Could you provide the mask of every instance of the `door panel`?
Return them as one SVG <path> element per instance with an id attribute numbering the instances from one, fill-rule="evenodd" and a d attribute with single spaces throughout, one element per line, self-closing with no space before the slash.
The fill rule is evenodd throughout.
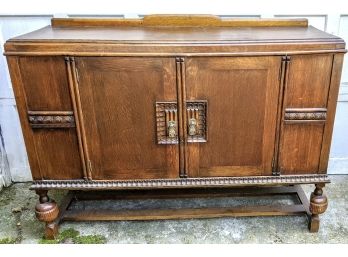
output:
<path id="1" fill-rule="evenodd" d="M 86 132 L 88 154 L 92 170 L 92 179 L 134 179 L 173 178 L 178 177 L 178 144 L 165 145 L 156 143 L 156 120 L 155 105 L 157 101 L 176 101 L 176 85 L 175 60 L 170 58 L 101 58 L 87 57 L 77 59 L 77 67 L 80 79 L 79 86 L 84 124 Z"/>
<path id="2" fill-rule="evenodd" d="M 193 177 L 218 176 L 235 176 L 268 175 L 272 174 L 272 162 L 275 137 L 277 108 L 279 93 L 279 71 L 281 62 L 280 57 L 215 57 L 187 58 L 186 67 L 186 95 L 187 101 L 202 100 L 207 100 L 206 122 L 207 142 L 189 142 L 187 151 L 188 167 L 188 176 Z"/>
<path id="3" fill-rule="evenodd" d="M 284 175 L 317 173 L 319 169 L 320 157 L 323 139 L 324 128 L 326 125 L 327 105 L 331 74 L 333 55 L 328 54 L 324 55 L 307 55 L 291 56 L 284 96 L 284 107 L 281 131 L 279 157 L 279 172 Z"/>

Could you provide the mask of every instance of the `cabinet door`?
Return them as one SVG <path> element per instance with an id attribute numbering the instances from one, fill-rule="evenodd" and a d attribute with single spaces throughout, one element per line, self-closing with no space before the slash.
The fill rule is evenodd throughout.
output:
<path id="1" fill-rule="evenodd" d="M 191 140 L 188 135 L 187 162 L 188 177 L 270 175 L 272 171 L 272 161 L 274 150 L 276 127 L 276 121 L 280 82 L 279 81 L 279 73 L 281 62 L 280 57 L 198 57 L 186 59 L 186 82 L 187 116 L 187 130 L 190 134 L 190 119 L 195 116 L 191 114 L 193 109 L 205 109 L 204 111 L 198 111 L 198 127 L 206 126 L 202 128 L 198 128 L 198 132 L 203 131 L 205 135 L 195 142 L 194 135 Z M 199 104 L 194 102 L 198 100 L 207 100 Z"/>
<path id="2" fill-rule="evenodd" d="M 85 130 L 88 156 L 93 179 L 137 179 L 170 178 L 178 177 L 178 144 L 158 144 L 156 128 L 156 112 L 155 108 L 156 102 L 165 101 L 177 102 L 176 83 L 175 60 L 171 58 L 160 58 L 84 57 L 75 59 L 79 78 L 79 87 L 82 110 L 83 124 Z"/>

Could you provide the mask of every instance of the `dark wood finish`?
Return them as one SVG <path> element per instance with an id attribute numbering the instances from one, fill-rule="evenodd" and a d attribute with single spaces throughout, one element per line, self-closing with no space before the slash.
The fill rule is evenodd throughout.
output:
<path id="1" fill-rule="evenodd" d="M 309 229 L 314 232 L 319 229 L 319 216 L 327 207 L 327 200 L 321 189 L 329 180 L 326 173 L 345 45 L 342 39 L 308 26 L 306 20 L 247 20 L 223 19 L 208 15 L 153 15 L 134 20 L 122 19 L 52 19 L 52 25 L 31 33 L 8 40 L 4 47 L 7 58 L 30 164 L 34 180 L 32 187 L 41 197 L 36 209 L 39 219 L 46 222 L 46 237 L 53 238 L 57 232 L 57 225 L 63 218 L 115 220 L 270 215 L 305 213 L 310 218 Z M 267 206 L 232 208 L 138 211 L 138 213 L 123 211 L 116 213 L 82 213 L 74 211 L 59 214 L 54 202 L 47 197 L 47 190 L 55 189 L 78 190 L 118 190 L 119 198 L 128 194 L 122 190 L 140 190 L 129 194 L 136 196 L 178 197 L 221 196 L 224 192 L 214 193 L 215 188 L 232 188 L 236 191 L 228 197 L 254 194 L 261 195 L 285 192 L 297 194 L 300 204 L 280 208 Z M 309 202 L 298 184 L 317 184 Z M 75 193 L 63 202 L 62 210 L 67 210 Z M 275 186 L 271 189 L 255 189 L 254 186 Z M 108 196 L 106 192 L 99 192 L 98 200 Z M 165 188 L 169 191 L 165 193 L 158 191 Z M 280 190 L 281 185 L 291 186 Z M 145 192 L 139 189 L 152 189 Z"/>
<path id="2" fill-rule="evenodd" d="M 247 190 L 237 189 L 224 189 L 192 190 L 180 190 L 180 195 L 177 191 L 169 190 L 145 191 L 125 191 L 115 194 L 112 192 L 92 192 L 85 193 L 79 192 L 69 193 L 67 198 L 70 203 L 75 200 L 79 201 L 100 200 L 111 199 L 115 200 L 144 199 L 165 199 L 219 197 L 266 197 L 278 195 L 283 195 L 292 196 L 298 199 L 298 204 L 295 200 L 293 205 L 270 205 L 264 206 L 260 205 L 252 206 L 242 206 L 219 208 L 208 207 L 202 208 L 174 209 L 158 209 L 136 210 L 113 211 L 109 210 L 80 210 L 65 208 L 61 208 L 62 212 L 58 222 L 67 221 L 98 221 L 121 220 L 150 220 L 173 219 L 208 218 L 218 217 L 265 216 L 300 215 L 310 215 L 308 203 L 301 186 L 288 186 L 286 187 L 260 188 L 251 188 Z"/>
<path id="3" fill-rule="evenodd" d="M 99 19 L 99 26 L 96 21 L 92 21 L 97 27 L 74 27 L 70 29 L 66 27 L 53 27 L 49 26 L 34 32 L 9 40 L 5 45 L 5 55 L 58 55 L 91 56 L 165 56 L 179 57 L 196 55 L 203 56 L 279 55 L 290 54 L 306 54 L 332 52 L 345 52 L 345 44 L 343 40 L 335 36 L 323 32 L 312 27 L 281 27 L 277 26 L 265 27 L 257 27 L 264 24 L 261 19 L 252 22 L 253 27 L 241 27 L 243 22 L 246 26 L 248 22 L 244 20 L 236 27 L 209 27 L 199 23 L 195 25 L 181 27 L 173 26 L 135 26 L 118 26 L 114 23 L 112 27 L 104 27 L 105 21 Z M 279 21 L 282 23 L 292 25 L 287 21 Z M 65 23 L 75 23 L 67 19 Z M 184 18 L 185 22 L 192 19 Z M 278 23 L 276 19 L 273 24 Z M 60 19 L 60 23 L 65 22 Z"/>
<path id="4" fill-rule="evenodd" d="M 20 68 L 21 78 L 24 84 L 24 89 L 26 97 L 28 110 L 35 111 L 70 111 L 72 110 L 68 85 L 68 80 L 66 74 L 66 67 L 63 57 L 22 57 L 18 59 Z"/>
<path id="5" fill-rule="evenodd" d="M 30 125 L 33 128 L 66 128 L 75 127 L 75 122 L 73 112 L 59 112 L 51 111 L 53 112 L 32 111 L 28 111 L 28 117 Z"/>
<path id="6" fill-rule="evenodd" d="M 74 118 L 76 122 L 76 130 L 78 141 L 79 150 L 82 167 L 83 174 L 83 178 L 88 180 L 91 176 L 91 175 L 87 169 L 86 161 L 85 156 L 86 156 L 85 149 L 84 147 L 85 143 L 82 136 L 84 131 L 81 123 L 80 120 L 82 118 L 80 112 L 81 108 L 80 104 L 77 100 L 76 94 L 78 94 L 77 89 L 75 75 L 75 70 L 74 59 L 69 57 L 65 58 L 67 70 L 68 83 L 69 85 L 70 96 L 72 104 L 74 116 Z"/>
<path id="7" fill-rule="evenodd" d="M 284 99 L 284 114 L 283 123 L 281 129 L 279 164 L 279 170 L 281 174 L 301 174 L 318 173 L 319 169 L 325 126 L 326 126 L 327 106 L 330 85 L 333 60 L 334 55 L 314 55 L 310 56 L 296 56 L 291 58 L 288 71 Z"/>
<path id="8" fill-rule="evenodd" d="M 198 100 L 194 101 L 186 101 L 186 125 L 186 132 L 187 142 L 192 143 L 202 142 L 207 142 L 207 132 L 208 134 L 207 127 L 207 109 L 208 107 L 207 100 Z"/>
<path id="9" fill-rule="evenodd" d="M 311 123 L 309 124 L 300 123 L 296 124 L 285 124 L 282 130 L 282 136 L 280 150 L 280 157 L 279 166 L 281 175 L 292 174 L 304 174 L 317 173 L 320 159 L 320 154 L 322 142 L 323 130 L 323 124 L 319 123 L 317 124 Z"/>
<path id="10" fill-rule="evenodd" d="M 177 102 L 156 102 L 156 120 L 157 142 L 159 144 L 178 144 L 178 116 Z"/>
<path id="11" fill-rule="evenodd" d="M 221 19 L 220 17 L 212 15 L 148 15 L 143 18 L 137 19 L 114 19 L 106 18 L 108 19 L 78 18 L 52 18 L 51 23 L 53 27 L 108 27 L 133 26 L 137 27 L 146 26 L 161 26 L 179 27 L 183 26 L 216 27 L 286 27 L 308 27 L 308 19 L 247 19 Z"/>
<path id="12" fill-rule="evenodd" d="M 343 62 L 343 58 L 344 58 L 343 54 L 336 54 L 333 58 L 333 62 L 332 66 L 330 86 L 329 93 L 326 106 L 327 110 L 326 124 L 325 125 L 323 134 L 322 145 L 319 167 L 318 172 L 321 173 L 326 173 L 328 165 L 329 157 L 329 153 L 330 149 L 333 130 L 334 121 L 338 95 L 339 91 L 341 76 Z"/>
<path id="13" fill-rule="evenodd" d="M 54 189 L 77 190 L 89 189 L 98 190 L 136 189 L 167 188 L 182 188 L 217 187 L 233 187 L 256 186 L 268 186 L 285 185 L 304 184 L 325 183 L 329 183 L 330 181 L 327 175 L 322 174 L 318 175 L 301 175 L 293 176 L 295 175 L 281 176 L 256 176 L 234 177 L 222 177 L 200 178 L 163 179 L 129 180 L 96 180 L 92 181 L 80 180 L 38 180 L 33 182 L 31 189 Z"/>
<path id="14" fill-rule="evenodd" d="M 190 177 L 225 176 L 239 176 L 270 175 L 272 171 L 272 163 L 276 124 L 276 113 L 280 83 L 279 76 L 281 61 L 280 57 L 242 57 L 238 58 L 193 58 L 187 59 L 186 68 L 186 82 L 187 100 L 202 99 L 207 100 L 208 104 L 207 113 L 207 124 L 208 138 L 206 143 L 190 143 L 187 148 L 188 160 L 189 164 L 188 169 Z"/>
<path id="15" fill-rule="evenodd" d="M 34 179 L 77 179 L 82 178 L 81 169 L 81 161 L 78 149 L 78 142 L 76 132 L 70 122 L 66 123 L 63 130 L 61 122 L 48 123 L 47 119 L 41 123 L 30 121 L 32 115 L 41 114 L 46 117 L 53 113 L 55 117 L 66 116 L 67 113 L 69 117 L 69 122 L 73 119 L 71 115 L 72 111 L 65 67 L 64 58 L 56 57 L 53 58 L 39 57 L 35 63 L 36 58 L 30 57 L 9 57 L 8 62 L 17 104 L 31 168 L 32 174 Z"/>
<path id="16" fill-rule="evenodd" d="M 59 214 L 59 210 L 57 205 L 54 200 L 50 199 L 47 194 L 47 190 L 37 190 L 36 192 L 39 196 L 39 201 L 36 205 L 35 208 L 35 212 L 37 219 L 46 223 L 45 228 L 45 238 L 48 239 L 54 239 L 57 237 L 58 233 L 58 225 L 56 221 L 56 218 L 57 220 Z"/>
<path id="17" fill-rule="evenodd" d="M 98 191 L 69 191 L 68 195 L 73 195 L 72 200 L 80 201 L 101 200 L 123 200 L 146 199 L 161 199 L 206 198 L 212 197 L 216 198 L 221 197 L 262 197 L 271 196 L 275 194 L 280 195 L 292 195 L 296 197 L 302 188 L 298 185 L 294 186 L 270 187 L 259 187 L 255 186 L 249 187 L 247 191 L 243 188 L 234 187 L 236 188 L 227 187 L 229 188 L 210 187 L 208 188 L 179 188 L 144 190 L 132 190 L 112 191 L 108 190 Z M 309 206 L 308 198 L 304 195 L 307 200 L 308 206 Z M 63 198 L 68 200 L 70 196 Z"/>
<path id="18" fill-rule="evenodd" d="M 287 86 L 285 90 L 284 102 L 285 108 L 326 108 L 327 98 L 329 91 L 333 56 L 331 53 L 326 55 L 320 55 L 292 56 L 290 62 Z"/>
<path id="19" fill-rule="evenodd" d="M 178 177 L 178 145 L 156 145 L 156 131 L 154 127 L 156 116 L 154 106 L 157 101 L 169 101 L 176 100 L 175 63 L 173 59 L 163 58 L 117 58 L 87 58 L 75 58 L 79 79 L 78 85 L 83 119 L 83 126 L 86 131 L 86 141 L 90 167 L 93 179 L 138 179 L 171 178 Z"/>
<path id="20" fill-rule="evenodd" d="M 129 220 L 152 220 L 175 219 L 209 218 L 228 217 L 241 217 L 264 216 L 274 216 L 293 215 L 297 215 L 304 212 L 304 209 L 302 205 L 295 205 L 291 206 L 260 206 L 250 207 L 228 208 L 200 208 L 176 209 L 160 210 L 162 209 L 148 210 L 124 211 L 113 212 L 115 211 L 102 210 L 91 211 L 87 212 L 82 210 L 74 210 L 66 211 L 63 219 L 69 221 L 107 221 L 114 220 L 112 221 Z"/>
<path id="21" fill-rule="evenodd" d="M 176 57 L 176 76 L 177 90 L 178 112 L 179 122 L 178 126 L 179 132 L 179 175 L 182 179 L 183 178 L 187 177 L 187 155 L 185 149 L 187 145 L 187 141 L 185 140 L 186 128 L 186 111 L 184 105 L 186 98 L 185 79 L 184 58 Z"/>
<path id="22" fill-rule="evenodd" d="M 310 218 L 309 227 L 310 232 L 318 232 L 319 228 L 320 221 L 319 220 L 319 214 L 321 214 L 325 212 L 328 206 L 328 202 L 327 198 L 323 193 L 323 188 L 326 184 L 315 184 L 316 187 L 314 191 L 311 195 L 310 197 L 310 201 L 309 210 L 312 214 Z"/>

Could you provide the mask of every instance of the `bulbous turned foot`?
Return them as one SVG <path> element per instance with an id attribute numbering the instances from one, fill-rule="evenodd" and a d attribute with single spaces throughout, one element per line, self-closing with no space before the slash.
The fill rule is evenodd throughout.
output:
<path id="1" fill-rule="evenodd" d="M 315 189 L 313 193 L 311 194 L 310 199 L 310 204 L 309 209 L 312 214 L 310 218 L 309 224 L 309 228 L 310 232 L 318 232 L 320 223 L 319 214 L 321 214 L 325 212 L 328 206 L 328 201 L 327 197 L 323 194 L 323 189 L 324 185 L 318 184 L 317 184 Z"/>
<path id="2" fill-rule="evenodd" d="M 50 202 L 42 203 L 38 202 L 35 207 L 35 211 L 37 219 L 44 222 L 51 222 L 55 220 L 58 217 L 59 211 L 57 204 L 53 200 Z"/>
<path id="3" fill-rule="evenodd" d="M 55 201 L 50 199 L 47 195 L 47 191 L 37 191 L 37 193 L 40 197 L 38 202 L 35 207 L 35 212 L 37 219 L 46 223 L 45 230 L 45 238 L 48 239 L 55 239 L 58 233 L 58 225 L 55 221 L 57 218 L 59 214 L 59 209 Z"/>

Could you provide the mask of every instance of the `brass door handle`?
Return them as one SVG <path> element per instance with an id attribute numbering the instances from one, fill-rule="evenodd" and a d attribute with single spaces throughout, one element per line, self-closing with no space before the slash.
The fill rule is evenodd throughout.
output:
<path id="1" fill-rule="evenodd" d="M 206 120 L 207 108 L 207 101 L 205 100 L 197 100 L 193 101 L 188 101 L 186 102 L 186 106 L 187 134 L 187 141 L 190 142 L 206 142 L 207 140 L 207 124 Z"/>
<path id="2" fill-rule="evenodd" d="M 189 119 L 188 128 L 188 134 L 191 136 L 193 136 L 197 134 L 197 120 L 195 118 L 191 118 Z"/>
<path id="3" fill-rule="evenodd" d="M 174 112 L 171 112 L 167 113 L 166 111 L 166 115 L 167 123 L 166 121 L 167 127 L 167 136 L 170 138 L 176 138 L 177 136 L 177 130 L 176 113 L 176 109 L 174 114 Z"/>
<path id="4" fill-rule="evenodd" d="M 181 139 L 180 137 L 181 142 L 185 142 L 192 143 L 200 143 L 207 142 L 207 110 L 208 104 L 206 100 L 197 100 L 193 101 L 187 101 L 185 106 L 186 112 L 183 118 L 182 123 L 179 124 L 178 106 L 176 101 L 166 102 L 156 102 L 155 106 L 156 112 L 156 135 L 158 144 L 179 144 L 179 136 L 178 127 L 183 126 L 184 128 L 183 135 Z"/>
<path id="5" fill-rule="evenodd" d="M 177 103 L 173 101 L 174 102 L 156 102 L 156 112 L 157 134 L 157 144 L 178 144 L 178 118 Z"/>

